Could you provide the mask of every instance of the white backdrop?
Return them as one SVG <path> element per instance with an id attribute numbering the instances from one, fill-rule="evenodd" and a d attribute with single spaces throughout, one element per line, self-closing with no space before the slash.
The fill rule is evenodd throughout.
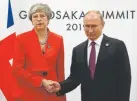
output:
<path id="1" fill-rule="evenodd" d="M 1 10 L 0 19 L 0 39 L 2 39 L 9 35 L 10 33 L 15 32 L 18 34 L 32 29 L 33 26 L 32 26 L 30 21 L 26 18 L 28 10 L 29 10 L 31 5 L 37 3 L 47 3 L 52 9 L 55 15 L 53 19 L 50 22 L 49 27 L 52 31 L 57 33 L 63 36 L 64 40 L 65 52 L 65 75 L 66 79 L 69 75 L 70 71 L 71 58 L 72 52 L 73 47 L 85 40 L 86 40 L 86 37 L 83 31 L 82 24 L 82 12 L 86 13 L 89 10 L 97 10 L 101 11 L 104 15 L 105 21 L 105 27 L 103 31 L 106 35 L 123 40 L 125 43 L 127 47 L 129 55 L 131 65 L 132 79 L 131 90 L 130 101 L 137 101 L 137 95 L 136 97 L 137 89 L 137 61 L 137 52 L 136 54 L 137 49 L 137 45 L 134 44 L 137 43 L 136 36 L 137 38 L 137 32 L 136 28 L 137 24 L 137 11 L 136 0 L 80 0 L 28 0 L 11 0 L 11 4 L 13 13 L 14 20 L 14 24 L 15 25 L 10 28 L 6 28 L 7 21 L 8 1 L 9 0 L 3 0 L 3 1 L 0 5 L 0 12 Z M 67 101 L 80 101 L 80 87 L 78 87 L 78 88 L 67 94 Z M 3 98 L 1 92 L 0 95 L 0 99 L 2 99 Z M 71 16 L 73 15 L 71 14 L 75 12 L 75 16 Z M 7 101 L 5 100 L 0 100 L 1 101 Z M 112 16 L 109 17 L 108 14 Z M 121 18 L 120 15 L 117 14 L 121 14 Z"/>

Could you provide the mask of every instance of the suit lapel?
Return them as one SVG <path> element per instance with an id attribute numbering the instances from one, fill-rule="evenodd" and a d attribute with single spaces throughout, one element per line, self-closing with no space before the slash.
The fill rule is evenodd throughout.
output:
<path id="1" fill-rule="evenodd" d="M 33 50 L 30 52 L 34 52 L 36 56 L 37 55 L 40 56 L 42 53 L 41 49 L 37 35 L 34 29 L 30 32 L 29 40 L 30 40 L 31 37 L 31 41 L 29 41 L 29 42 L 30 46 L 29 44 L 29 49 Z M 36 53 L 37 53 L 38 54 L 36 54 Z"/>
<path id="2" fill-rule="evenodd" d="M 84 57 L 85 66 L 88 67 L 87 58 L 87 50 L 88 40 L 86 40 L 83 45 L 84 49 L 83 47 L 84 51 L 81 53 L 85 56 Z"/>
<path id="3" fill-rule="evenodd" d="M 104 34 L 103 39 L 101 43 L 101 46 L 99 52 L 97 60 L 96 68 L 97 68 L 101 61 L 104 60 L 106 60 L 104 59 L 109 56 L 106 54 L 109 54 L 109 50 L 111 43 L 109 41 L 107 36 L 105 35 Z"/>
<path id="4" fill-rule="evenodd" d="M 49 33 L 47 43 L 45 47 L 45 52 L 44 56 L 48 57 L 49 56 L 53 54 L 53 45 L 57 44 L 53 41 L 55 39 L 51 36 L 54 34 L 49 31 Z"/>

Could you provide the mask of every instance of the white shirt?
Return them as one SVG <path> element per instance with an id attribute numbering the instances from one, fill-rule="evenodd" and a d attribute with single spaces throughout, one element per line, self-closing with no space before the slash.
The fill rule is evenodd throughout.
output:
<path id="1" fill-rule="evenodd" d="M 97 64 L 97 59 L 99 52 L 101 44 L 103 38 L 103 34 L 101 34 L 99 38 L 96 40 L 93 41 L 97 44 L 95 44 L 96 56 L 96 60 L 95 60 Z M 92 41 L 88 39 L 87 53 L 87 62 L 89 67 L 89 61 L 91 49 L 92 48 L 91 43 Z"/>

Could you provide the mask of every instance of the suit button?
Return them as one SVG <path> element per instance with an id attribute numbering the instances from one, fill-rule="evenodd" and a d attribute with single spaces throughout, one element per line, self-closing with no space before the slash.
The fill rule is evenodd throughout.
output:
<path id="1" fill-rule="evenodd" d="M 43 76 L 47 76 L 48 73 L 47 72 L 43 72 L 42 74 Z"/>

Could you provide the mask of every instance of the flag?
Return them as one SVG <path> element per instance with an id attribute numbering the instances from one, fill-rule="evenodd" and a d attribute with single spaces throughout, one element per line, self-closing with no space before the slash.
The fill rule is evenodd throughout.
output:
<path id="1" fill-rule="evenodd" d="M 1 90 L 3 94 L 6 99 L 7 100 L 2 100 L 5 101 L 15 101 L 16 97 L 17 99 L 19 95 L 19 91 L 17 86 L 16 81 L 13 76 L 12 73 L 12 61 L 9 61 L 13 59 L 14 44 L 16 39 L 16 36 L 15 31 L 11 33 L 0 33 L 1 34 L 7 34 L 2 36 L 7 36 L 4 39 L 0 40 L 0 90 Z M 8 9 L 7 24 L 7 30 L 8 30 L 14 26 L 14 21 L 13 17 L 12 8 L 10 0 L 8 2 Z M 0 98 L 2 98 L 1 96 Z"/>
<path id="2" fill-rule="evenodd" d="M 14 45 L 16 37 L 15 33 L 13 34 L 12 34 L 6 38 L 1 41 L 0 42 L 0 88 L 2 91 L 7 100 L 8 101 L 13 101 L 13 97 L 12 94 L 13 88 L 12 88 L 14 83 L 16 83 L 12 80 L 14 79 L 12 75 L 12 70 L 11 65 L 9 61 L 9 60 L 13 58 L 13 55 Z"/>

